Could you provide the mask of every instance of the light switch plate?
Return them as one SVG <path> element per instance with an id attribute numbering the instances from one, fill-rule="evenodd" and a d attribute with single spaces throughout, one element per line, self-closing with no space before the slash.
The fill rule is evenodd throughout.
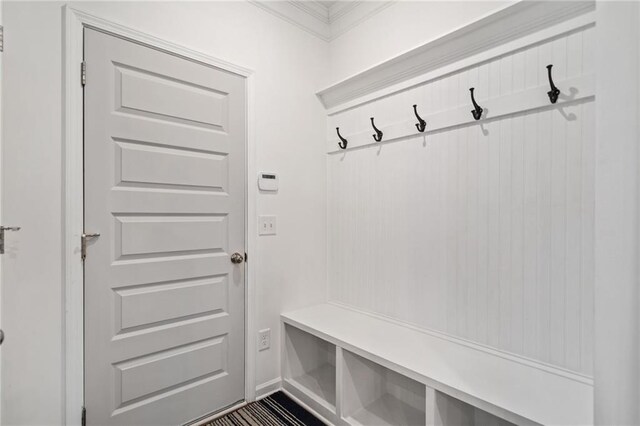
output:
<path id="1" fill-rule="evenodd" d="M 259 216 L 258 227 L 259 225 L 259 235 L 276 235 L 276 216 Z"/>

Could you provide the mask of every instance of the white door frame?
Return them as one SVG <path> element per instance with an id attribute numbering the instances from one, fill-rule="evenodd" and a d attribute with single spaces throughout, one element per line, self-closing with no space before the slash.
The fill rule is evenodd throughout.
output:
<path id="1" fill-rule="evenodd" d="M 244 77 L 246 82 L 246 123 L 247 129 L 245 209 L 245 248 L 252 261 L 246 263 L 245 294 L 245 401 L 254 401 L 256 392 L 255 377 L 255 341 L 252 337 L 254 328 L 255 249 L 257 241 L 256 204 L 257 188 L 250 183 L 257 175 L 255 133 L 253 129 L 254 118 L 253 87 L 253 71 L 98 17 L 65 5 L 63 11 L 63 121 L 62 125 L 63 155 L 63 216 L 64 220 L 62 233 L 63 247 L 64 319 L 63 357 L 64 415 L 63 423 L 67 425 L 81 425 L 81 410 L 84 403 L 84 337 L 83 266 L 80 257 L 80 245 L 83 226 L 83 93 L 81 82 L 81 63 L 83 59 L 83 28 L 92 28 L 143 44 L 162 51 L 222 69 Z M 91 65 L 87 64 L 87 81 L 91 79 Z"/>
<path id="2" fill-rule="evenodd" d="M 2 81 L 4 77 L 3 59 L 1 54 L 0 56 L 0 128 L 0 165 L 2 164 L 3 142 L 3 137 L 2 108 L 3 104 Z M 2 295 L 3 291 L 2 270 L 2 263 L 0 260 L 0 330 L 2 325 Z M 3 202 L 2 191 L 3 183 L 2 174 L 0 171 L 0 225 L 2 225 L 2 212 Z M 0 0 L 0 26 L 4 26 L 3 16 L 4 0 Z M 0 402 L 2 396 L 2 378 L 0 373 Z M 0 349 L 0 367 L 2 364 L 2 352 Z M 0 403 L 0 419 L 2 419 L 2 410 L 1 408 L 2 404 Z"/>

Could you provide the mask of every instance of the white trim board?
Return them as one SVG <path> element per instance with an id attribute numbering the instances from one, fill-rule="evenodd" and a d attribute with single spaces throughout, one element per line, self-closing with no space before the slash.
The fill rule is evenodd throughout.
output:
<path id="1" fill-rule="evenodd" d="M 505 50 L 505 45 L 518 39 L 523 39 L 518 45 L 527 40 L 531 43 L 553 36 L 553 32 L 542 32 L 556 26 L 560 31 L 565 32 L 570 28 L 594 22 L 595 1 L 555 2 L 540 2 L 520 1 L 435 39 L 364 71 L 321 90 L 316 93 L 330 115 L 370 100 L 420 84 L 427 80 L 455 71 L 471 63 L 477 63 L 499 54 L 494 49 Z M 533 39 L 526 38 L 535 35 Z"/>
<path id="2" fill-rule="evenodd" d="M 256 386 L 255 390 L 256 396 L 255 401 L 266 397 L 273 393 L 274 393 L 282 389 L 282 380 L 281 376 Z"/>
<path id="3" fill-rule="evenodd" d="M 414 138 L 463 126 L 479 125 L 508 116 L 545 109 L 557 109 L 561 111 L 563 107 L 592 99 L 595 95 L 595 75 L 585 75 L 555 82 L 561 93 L 556 104 L 551 104 L 547 95 L 549 84 L 539 86 L 504 96 L 487 99 L 483 99 L 476 92 L 476 100 L 484 110 L 480 120 L 475 120 L 472 116 L 471 111 L 473 107 L 470 99 L 468 106 L 455 109 L 421 114 L 427 125 L 425 131 L 420 134 L 416 129 L 417 119 L 413 116 L 413 112 L 407 104 L 407 114 L 408 120 L 384 126 L 376 125 L 383 133 L 383 140 L 379 142 L 374 141 L 372 137 L 373 130 L 368 130 L 354 134 L 341 134 L 349 142 L 345 150 L 340 149 L 337 144 L 338 140 L 335 135 L 327 141 L 327 153 L 334 154 L 358 148 L 410 138 Z"/>
<path id="4" fill-rule="evenodd" d="M 247 129 L 246 174 L 245 247 L 251 258 L 246 264 L 245 321 L 245 401 L 254 401 L 256 396 L 255 373 L 256 343 L 252 333 L 255 328 L 255 269 L 254 250 L 257 246 L 256 185 L 250 185 L 257 173 L 256 163 L 255 112 L 253 71 L 249 69 L 98 17 L 68 6 L 63 7 L 63 119 L 62 128 L 64 175 L 62 197 L 64 223 L 62 232 L 63 246 L 64 320 L 63 356 L 64 360 L 63 387 L 64 405 L 63 424 L 81 426 L 81 409 L 84 403 L 84 351 L 83 320 L 84 316 L 83 287 L 83 266 L 80 257 L 80 243 L 83 230 L 83 91 L 80 81 L 80 65 L 83 60 L 83 27 L 93 28 L 181 57 L 221 69 L 245 77 L 247 89 L 247 101 L 246 122 Z"/>
<path id="5" fill-rule="evenodd" d="M 3 100 L 4 96 L 2 92 L 2 80 L 0 76 L 0 164 L 2 164 L 3 144 L 3 132 L 4 126 L 2 121 L 3 113 L 2 115 Z M 3 201 L 4 201 L 2 188 L 3 182 L 2 175 L 0 172 L 0 225 L 4 225 L 2 211 L 4 207 Z M 1 320 L 2 316 L 2 291 L 3 287 L 2 272 L 2 262 L 0 262 L 0 330 L 3 322 Z M 0 26 L 4 26 L 3 13 L 3 5 L 1 0 L 0 2 Z M 4 77 L 3 62 L 3 55 L 0 54 L 0 75 Z M 2 365 L 2 351 L 0 351 L 0 365 Z M 0 406 L 0 419 L 2 419 L 2 414 L 1 403 Z M 0 386 L 0 401 L 2 396 L 2 387 Z M 2 378 L 0 373 L 0 384 L 1 386 Z"/>

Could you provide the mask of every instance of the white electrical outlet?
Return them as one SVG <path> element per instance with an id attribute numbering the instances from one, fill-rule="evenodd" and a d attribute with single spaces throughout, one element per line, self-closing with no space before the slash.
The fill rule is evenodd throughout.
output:
<path id="1" fill-rule="evenodd" d="M 270 345 L 270 329 L 263 329 L 258 332 L 258 350 L 260 351 L 264 350 L 269 349 Z"/>
<path id="2" fill-rule="evenodd" d="M 259 228 L 259 235 L 276 235 L 276 216 L 259 216 L 258 226 Z"/>

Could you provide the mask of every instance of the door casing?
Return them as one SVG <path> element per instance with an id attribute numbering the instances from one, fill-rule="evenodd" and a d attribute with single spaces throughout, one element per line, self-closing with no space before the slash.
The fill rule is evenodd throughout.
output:
<path id="1" fill-rule="evenodd" d="M 80 426 L 82 409 L 84 402 L 84 275 L 80 252 L 81 235 L 83 231 L 83 89 L 81 83 L 81 64 L 83 60 L 83 28 L 92 28 L 181 57 L 216 67 L 244 77 L 246 86 L 246 126 L 245 235 L 245 248 L 254 260 L 257 243 L 256 186 L 248 183 L 257 175 L 255 134 L 254 130 L 253 71 L 116 23 L 92 15 L 66 5 L 63 12 L 63 90 L 64 102 L 62 127 L 64 184 L 63 191 L 64 220 L 62 234 L 63 239 L 64 327 L 64 412 L 63 424 Z M 255 325 L 255 260 L 246 263 L 245 294 L 245 401 L 254 401 L 256 396 L 255 369 L 256 343 L 252 336 Z M 90 80 L 90 66 L 88 66 L 87 79 Z"/>

